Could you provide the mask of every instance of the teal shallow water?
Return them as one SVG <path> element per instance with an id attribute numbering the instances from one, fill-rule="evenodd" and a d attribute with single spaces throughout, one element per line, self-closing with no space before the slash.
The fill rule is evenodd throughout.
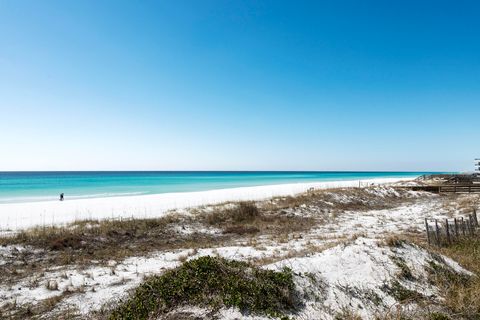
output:
<path id="1" fill-rule="evenodd" d="M 415 177 L 432 172 L 264 172 L 222 172 L 218 171 L 208 172 L 165 172 L 161 171 L 151 172 L 136 172 L 0 172 L 0 203 L 57 200 L 60 193 L 64 193 L 66 198 L 70 199 L 166 193 L 199 191 L 250 186 L 269 185 L 289 183 L 352 180 L 380 178 Z"/>

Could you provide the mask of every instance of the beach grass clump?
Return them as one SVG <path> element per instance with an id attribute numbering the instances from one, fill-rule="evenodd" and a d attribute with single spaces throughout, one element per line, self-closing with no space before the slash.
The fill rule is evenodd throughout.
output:
<path id="1" fill-rule="evenodd" d="M 383 244 L 388 247 L 395 248 L 401 248 L 406 242 L 406 240 L 397 235 L 387 235 L 383 240 Z"/>
<path id="2" fill-rule="evenodd" d="M 450 320 L 451 318 L 447 315 L 443 313 L 439 312 L 433 312 L 428 315 L 428 320 Z"/>
<path id="3" fill-rule="evenodd" d="M 251 223 L 261 216 L 260 211 L 254 202 L 240 202 L 232 207 L 228 208 L 222 208 L 214 211 L 206 215 L 206 222 L 211 225 L 215 225 L 221 223 L 229 222 L 234 223 Z"/>
<path id="4" fill-rule="evenodd" d="M 346 309 L 339 312 L 335 315 L 334 320 L 362 320 L 361 316 L 350 310 Z"/>
<path id="5" fill-rule="evenodd" d="M 150 319 L 181 306 L 192 305 L 217 309 L 223 307 L 236 307 L 242 312 L 247 314 L 251 313 L 283 318 L 286 312 L 293 311 L 298 306 L 297 297 L 294 287 L 293 274 L 290 269 L 284 269 L 280 271 L 265 270 L 248 263 L 216 257 L 206 256 L 185 262 L 184 264 L 161 275 L 148 278 L 133 293 L 128 299 L 120 303 L 110 316 L 110 320 L 123 319 Z"/>
<path id="6" fill-rule="evenodd" d="M 204 212 L 198 218 L 205 224 L 209 226 L 213 226 L 222 230 L 224 234 L 249 235 L 260 233 L 261 234 L 287 235 L 296 232 L 303 232 L 313 227 L 317 222 L 314 218 L 296 215 L 288 215 L 282 210 L 278 210 L 266 209 L 262 207 L 258 207 L 255 202 L 239 202 L 229 207 L 221 206 L 212 211 Z"/>
<path id="7" fill-rule="evenodd" d="M 252 221 L 256 219 L 256 218 L 260 216 L 260 212 L 255 203 L 251 202 L 240 202 L 236 208 L 235 208 L 232 216 L 233 216 L 234 221 L 239 222 L 248 221 Z"/>

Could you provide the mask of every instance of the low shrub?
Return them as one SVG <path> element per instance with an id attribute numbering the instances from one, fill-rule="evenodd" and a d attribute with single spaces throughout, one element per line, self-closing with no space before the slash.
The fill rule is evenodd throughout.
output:
<path id="1" fill-rule="evenodd" d="M 292 270 L 286 269 L 279 271 L 265 270 L 244 262 L 215 257 L 206 256 L 186 262 L 178 268 L 168 271 L 162 275 L 150 277 L 136 289 L 129 299 L 120 304 L 111 314 L 110 319 L 148 319 L 153 316 L 166 312 L 182 305 L 194 305 L 216 309 L 222 307 L 235 307 L 244 313 L 254 313 L 277 317 L 283 317 L 285 312 L 292 311 L 298 306 L 297 297 L 294 287 Z"/>

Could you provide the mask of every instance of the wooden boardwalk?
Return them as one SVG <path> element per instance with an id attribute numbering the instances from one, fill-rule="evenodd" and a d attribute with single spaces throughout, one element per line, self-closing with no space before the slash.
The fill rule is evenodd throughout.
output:
<path id="1" fill-rule="evenodd" d="M 405 189 L 417 191 L 424 191 L 436 193 L 480 193 L 480 184 L 470 184 L 466 185 L 456 184 L 454 185 L 428 185 L 406 186 L 396 186 L 393 188 L 401 189 Z"/>

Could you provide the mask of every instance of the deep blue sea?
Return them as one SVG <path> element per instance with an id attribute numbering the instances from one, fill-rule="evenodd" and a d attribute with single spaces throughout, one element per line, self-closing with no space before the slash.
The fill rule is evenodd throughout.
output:
<path id="1" fill-rule="evenodd" d="M 286 183 L 349 180 L 376 178 L 413 177 L 419 176 L 430 172 L 279 172 L 254 172 L 188 171 L 154 171 L 142 172 L 138 171 L 128 172 L 83 172 L 0 172 L 0 203 L 15 202 L 43 201 L 58 199 L 60 193 L 64 193 L 66 199 L 103 197 L 154 194 L 174 192 L 187 192 L 249 186 L 269 185 Z"/>

